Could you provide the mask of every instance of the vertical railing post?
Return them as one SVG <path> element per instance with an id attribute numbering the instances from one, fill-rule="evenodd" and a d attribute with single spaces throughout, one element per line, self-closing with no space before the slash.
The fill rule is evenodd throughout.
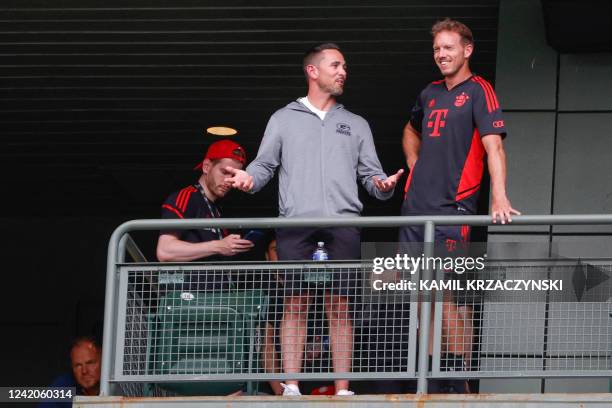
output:
<path id="1" fill-rule="evenodd" d="M 120 259 L 124 260 L 127 236 L 115 230 L 111 237 L 108 248 L 107 263 L 107 269 L 105 295 L 104 322 L 102 348 L 102 363 L 100 379 L 100 396 L 110 396 L 110 375 L 114 353 L 114 346 L 115 306 L 117 264 Z"/>
<path id="2" fill-rule="evenodd" d="M 128 247 L 128 243 L 131 238 L 129 234 L 124 234 L 119 241 L 119 243 L 117 249 L 117 256 L 116 263 L 125 263 L 126 251 Z"/>
<path id="3" fill-rule="evenodd" d="M 427 383 L 427 377 L 429 370 L 429 341 L 431 306 L 432 299 L 427 294 L 421 293 L 419 331 L 418 370 L 417 393 L 422 394 L 427 393 L 428 386 Z M 434 251 L 435 225 L 433 221 L 426 221 L 424 229 L 424 251 L 423 253 L 425 260 L 432 257 Z M 430 262 L 426 262 L 422 271 L 420 279 L 431 280 L 433 276 L 433 271 L 429 266 Z"/>

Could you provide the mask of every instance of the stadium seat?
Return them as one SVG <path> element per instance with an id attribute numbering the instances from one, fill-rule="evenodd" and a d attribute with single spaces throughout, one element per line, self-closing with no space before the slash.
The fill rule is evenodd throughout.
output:
<path id="1" fill-rule="evenodd" d="M 193 376 L 226 375 L 233 374 L 237 377 L 236 381 L 224 382 L 209 380 L 194 382 L 163 383 L 163 388 L 184 395 L 226 395 L 245 388 L 247 382 L 239 379 L 241 375 L 254 372 L 257 367 L 258 357 L 256 352 L 257 326 L 267 307 L 267 298 L 262 290 L 246 290 L 226 292 L 191 292 L 171 291 L 159 299 L 156 313 L 149 316 L 149 338 L 148 357 L 150 373 L 154 375 Z"/>

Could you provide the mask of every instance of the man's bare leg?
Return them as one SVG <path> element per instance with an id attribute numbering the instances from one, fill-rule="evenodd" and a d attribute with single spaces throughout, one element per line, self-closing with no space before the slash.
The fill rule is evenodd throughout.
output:
<path id="1" fill-rule="evenodd" d="M 351 361 L 353 349 L 353 332 L 350 317 L 348 300 L 346 296 L 333 295 L 326 291 L 325 298 L 325 309 L 328 320 L 329 326 L 330 347 L 332 355 L 332 359 L 334 372 L 350 372 L 351 368 Z M 339 390 L 348 390 L 349 384 L 349 380 L 335 380 L 336 393 Z"/>
<path id="2" fill-rule="evenodd" d="M 460 306 L 450 303 L 444 307 L 448 307 L 448 322 L 446 326 L 447 336 L 447 352 L 463 356 L 467 363 L 471 357 L 473 338 L 473 323 L 472 319 L 473 313 L 471 306 Z"/>
<path id="3" fill-rule="evenodd" d="M 311 296 L 307 295 L 299 295 L 285 297 L 283 317 L 281 324 L 281 350 L 283 365 L 283 371 L 286 373 L 300 373 L 307 330 L 307 324 L 308 308 L 311 301 Z M 285 384 L 298 386 L 298 380 L 287 380 Z"/>
<path id="4" fill-rule="evenodd" d="M 468 305 L 457 305 L 453 300 L 450 292 L 444 292 L 444 301 L 442 304 L 442 335 L 444 342 L 444 348 L 443 352 L 447 352 L 447 356 L 459 356 L 463 359 L 463 363 L 465 367 L 469 366 L 471 358 L 473 339 L 473 316 L 472 307 Z M 470 393 L 468 382 L 465 380 L 465 392 Z"/>
<path id="5" fill-rule="evenodd" d="M 276 331 L 273 323 L 267 322 L 264 329 L 263 359 L 264 369 L 265 373 L 279 373 L 279 362 L 277 358 L 276 347 Z M 281 395 L 283 391 L 280 381 L 270 380 L 269 383 L 275 395 Z"/>

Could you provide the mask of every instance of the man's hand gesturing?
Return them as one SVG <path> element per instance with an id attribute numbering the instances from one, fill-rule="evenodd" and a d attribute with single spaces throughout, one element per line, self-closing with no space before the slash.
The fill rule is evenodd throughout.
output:
<path id="1" fill-rule="evenodd" d="M 237 169 L 226 165 L 225 170 L 232 176 L 226 178 L 224 181 L 230 183 L 232 187 L 243 191 L 248 192 L 253 188 L 253 177 L 249 175 L 246 171 Z"/>
<path id="2" fill-rule="evenodd" d="M 393 189 L 396 185 L 398 181 L 401 177 L 404 171 L 402 168 L 398 172 L 393 175 L 388 177 L 384 180 L 380 180 L 380 177 L 373 177 L 373 181 L 376 188 L 382 192 L 387 192 Z"/>

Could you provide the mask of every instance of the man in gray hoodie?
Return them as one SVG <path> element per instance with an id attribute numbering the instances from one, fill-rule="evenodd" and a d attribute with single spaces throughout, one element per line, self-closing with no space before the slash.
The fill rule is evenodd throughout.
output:
<path id="1" fill-rule="evenodd" d="M 227 168 L 233 175 L 228 180 L 238 189 L 249 192 L 257 192 L 270 180 L 279 167 L 279 216 L 284 217 L 332 217 L 359 216 L 363 207 L 358 197 L 357 181 L 361 182 L 369 194 L 381 200 L 390 199 L 403 170 L 387 178 L 377 156 L 370 128 L 366 120 L 350 112 L 335 101 L 342 93 L 347 75 L 345 59 L 337 45 L 329 43 L 315 46 L 304 55 L 303 68 L 308 84 L 308 94 L 275 112 L 269 121 L 256 158 L 245 170 Z M 310 259 L 318 241 L 324 241 L 330 257 L 335 260 L 360 258 L 360 236 L 357 228 L 302 228 L 298 229 L 278 229 L 277 234 L 277 251 L 280 260 L 303 260 Z M 348 298 L 357 289 L 356 277 L 350 277 L 345 274 L 332 277 L 332 290 L 326 292 L 324 298 L 325 309 L 329 325 L 330 342 L 334 372 L 350 372 L 353 337 Z M 284 372 L 300 373 L 306 335 L 308 307 L 312 299 L 312 294 L 300 287 L 300 277 L 288 276 L 285 280 L 284 312 L 281 324 L 281 350 Z M 336 380 L 335 385 L 336 395 L 354 395 L 348 388 L 348 380 Z M 296 381 L 287 381 L 283 395 L 301 395 Z"/>

